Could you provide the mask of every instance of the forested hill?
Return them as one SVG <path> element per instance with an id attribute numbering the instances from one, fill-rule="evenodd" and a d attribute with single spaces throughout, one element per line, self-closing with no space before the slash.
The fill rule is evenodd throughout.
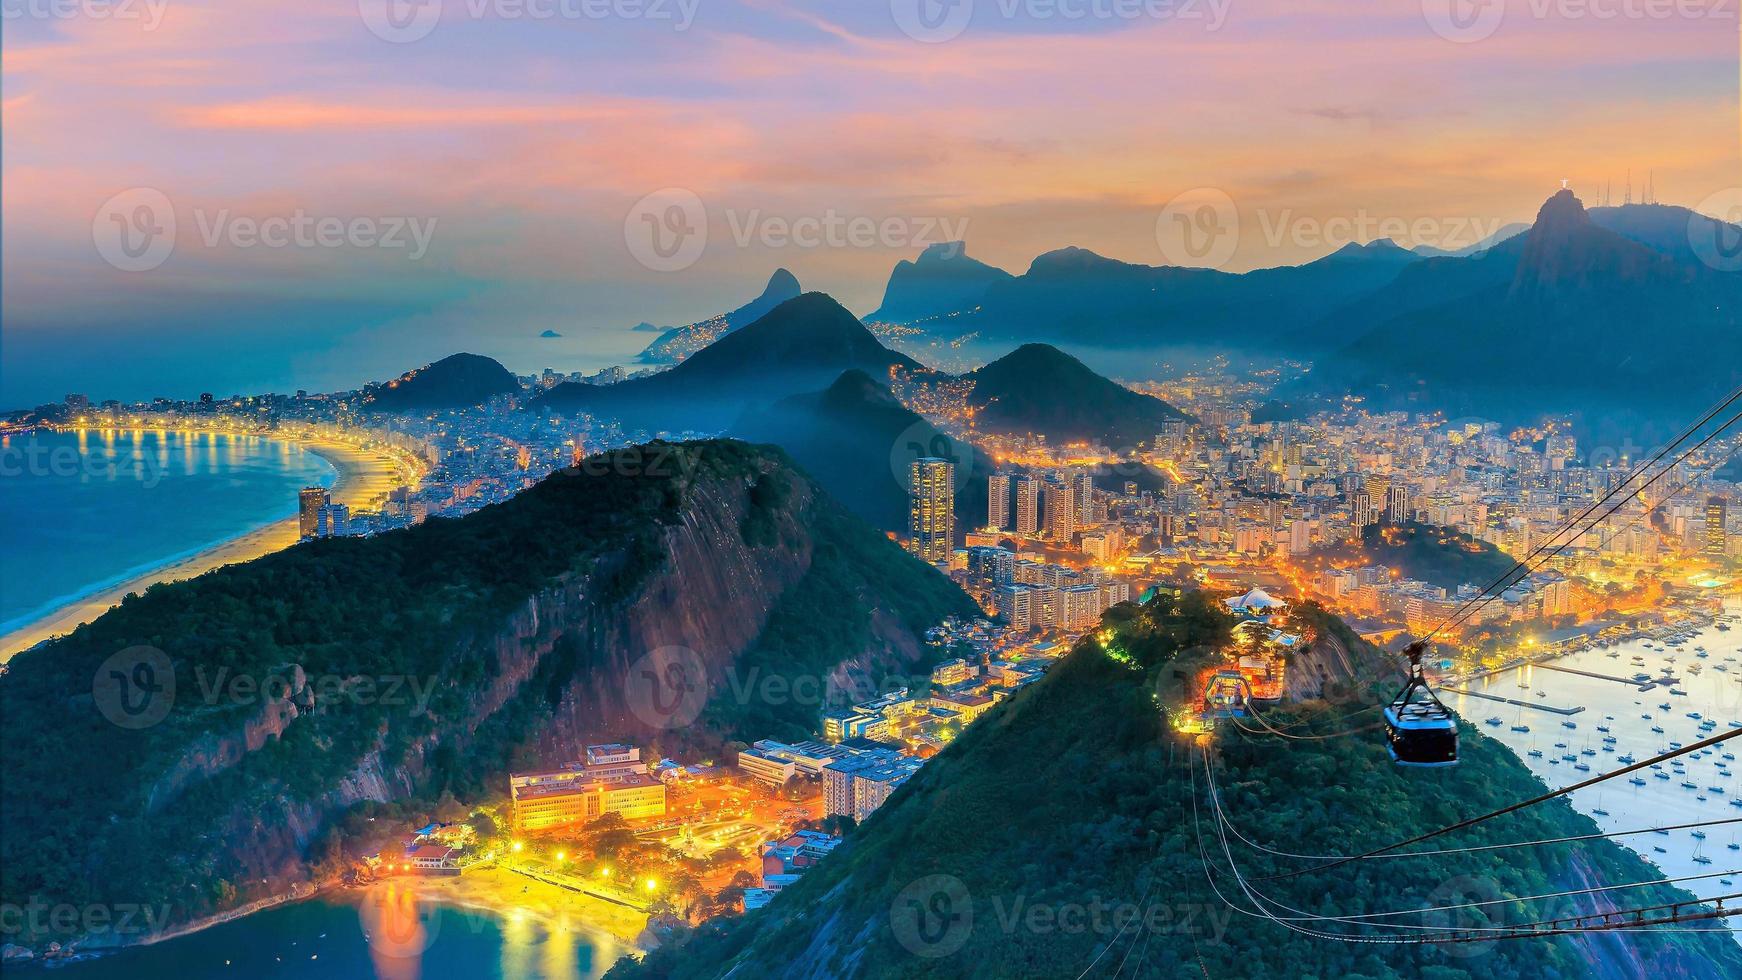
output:
<path id="1" fill-rule="evenodd" d="M 1472 946 L 1416 946 L 1319 939 L 1229 909 L 1212 889 L 1206 862 L 1223 893 L 1247 907 L 1225 865 L 1196 749 L 1167 730 L 1156 708 L 1154 685 L 1169 682 L 1175 657 L 1223 641 L 1229 624 L 1210 602 L 1191 596 L 1109 611 L 1110 640 L 1087 639 L 1043 679 L 964 732 L 831 855 L 758 913 L 700 930 L 690 941 L 616 966 L 610 980 L 723 977 L 846 978 L 1172 977 L 1462 978 L 1717 977 L 1742 975 L 1742 948 L 1724 934 L 1537 938 Z M 1542 787 L 1503 747 L 1466 728 L 1463 765 L 1445 770 L 1404 770 L 1390 763 L 1379 731 L 1305 742 L 1244 735 L 1225 725 L 1205 742 L 1228 820 L 1256 845 L 1296 853 L 1355 854 L 1535 795 Z M 1313 915 L 1341 915 L 1468 903 L 1659 879 L 1648 864 L 1606 840 L 1373 862 L 1258 884 L 1267 896 Z M 1488 822 L 1437 842 L 1443 848 L 1595 833 L 1593 823 L 1556 801 Z M 1443 929 L 1529 921 L 1596 908 L 1587 898 L 1511 903 L 1387 922 Z M 1329 734 L 1349 728 L 1349 706 L 1313 703 L 1278 710 L 1277 722 L 1304 721 L 1303 731 Z M 1230 837 L 1235 862 L 1251 877 L 1302 867 L 1301 861 L 1269 857 Z M 1646 906 L 1684 895 L 1661 884 L 1615 894 L 1623 907 Z M 1387 939 L 1416 932 L 1318 923 L 1313 929 Z"/>
<path id="2" fill-rule="evenodd" d="M 335 870 L 348 815 L 377 802 L 475 801 L 505 793 L 509 769 L 572 762 L 576 745 L 625 740 L 659 754 L 714 753 L 728 737 L 798 738 L 814 731 L 822 704 L 735 686 L 734 674 L 798 681 L 836 675 L 856 681 L 927 670 L 937 655 L 923 633 L 944 617 L 978 613 L 962 590 L 848 512 L 771 448 L 718 441 L 629 447 L 588 459 L 497 506 L 365 539 L 323 539 L 138 595 L 70 635 L 14 657 L 0 681 L 0 742 L 7 751 L 0 786 L 0 903 L 155 908 L 173 925 L 318 882 Z M 77 935 L 35 933 L 35 921 L 5 939 L 34 946 Z M 650 687 L 648 678 L 683 677 L 679 690 Z"/>

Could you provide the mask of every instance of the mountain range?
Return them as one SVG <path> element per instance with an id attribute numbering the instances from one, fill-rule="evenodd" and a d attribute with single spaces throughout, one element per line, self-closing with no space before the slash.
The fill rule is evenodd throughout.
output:
<path id="1" fill-rule="evenodd" d="M 982 342 L 1060 341 L 1106 349 L 1195 349 L 1255 358 L 1294 357 L 1317 364 L 1308 390 L 1338 398 L 1352 391 L 1377 403 L 1525 421 L 1545 412 L 1624 417 L 1630 425 L 1677 423 L 1742 378 L 1742 275 L 1712 267 L 1742 241 L 1742 229 L 1679 207 L 1643 203 L 1586 210 L 1570 190 L 1552 195 L 1531 225 L 1508 226 L 1469 249 L 1405 248 L 1387 240 L 1348 245 L 1311 263 L 1239 273 L 1119 262 L 1076 247 L 1044 253 L 1021 276 L 974 279 L 964 275 L 949 303 L 927 307 L 908 283 L 920 263 L 895 269 L 881 315 L 947 338 L 971 336 Z M 931 265 L 940 272 L 970 261 L 961 255 Z M 1685 367 L 1704 366 L 1690 385 Z"/>
<path id="2" fill-rule="evenodd" d="M 811 292 L 786 301 L 749 325 L 727 334 L 665 372 L 604 386 L 570 382 L 555 387 L 534 401 L 534 406 L 559 412 L 576 410 L 616 416 L 629 425 L 655 431 L 721 431 L 752 405 L 770 403 L 786 396 L 824 389 L 847 370 L 858 369 L 876 377 L 888 377 L 891 372 L 925 372 L 919 362 L 886 348 L 851 313 L 825 294 Z"/>
<path id="3" fill-rule="evenodd" d="M 1309 385 L 1327 396 L 1353 390 L 1380 407 L 1430 406 L 1454 415 L 1482 415 L 1520 423 L 1546 413 L 1577 413 L 1602 440 L 1604 430 L 1666 434 L 1742 381 L 1742 275 L 1718 271 L 1667 246 L 1663 250 L 1600 224 L 1571 192 L 1563 190 L 1546 201 L 1531 229 L 1475 259 L 1430 259 L 1405 270 L 1391 287 L 1339 313 L 1338 328 L 1351 341 L 1320 356 Z M 1648 239 L 1661 235 L 1673 209 L 1637 205 L 1602 216 Z"/>
<path id="4" fill-rule="evenodd" d="M 784 267 L 775 271 L 759 296 L 738 308 L 686 326 L 663 328 L 660 335 L 638 355 L 639 362 L 651 364 L 666 364 L 679 362 L 723 336 L 761 318 L 780 304 L 802 294 L 798 279 Z M 643 322 L 634 329 L 639 331 L 660 329 Z"/>
<path id="5" fill-rule="evenodd" d="M 914 261 L 901 260 L 892 271 L 881 306 L 865 319 L 869 322 L 907 323 L 959 313 L 971 309 L 992 285 L 1011 279 L 1010 273 L 968 257 L 964 242 L 929 245 Z"/>

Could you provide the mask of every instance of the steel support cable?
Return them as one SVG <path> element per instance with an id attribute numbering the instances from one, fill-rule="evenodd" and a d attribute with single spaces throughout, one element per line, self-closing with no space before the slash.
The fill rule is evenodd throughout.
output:
<path id="1" fill-rule="evenodd" d="M 1742 873 L 1742 869 L 1730 869 L 1725 871 L 1638 882 L 1590 887 L 1557 892 L 1451 905 L 1370 913 L 1356 913 L 1345 916 L 1322 916 L 1296 909 L 1265 896 L 1266 900 L 1287 911 L 1298 913 L 1304 918 L 1373 925 L 1377 927 L 1404 928 L 1376 923 L 1364 923 L 1370 919 L 1454 911 L 1491 906 L 1563 898 L 1725 877 Z M 1204 762 L 1213 811 L 1225 828 L 1239 840 L 1246 841 L 1227 817 L 1215 782 L 1214 765 L 1206 751 Z M 1403 855 L 1387 855 L 1391 857 L 1424 856 L 1428 853 L 1460 853 L 1456 851 L 1422 852 Z M 1502 847 L 1519 845 L 1496 845 Z"/>
<path id="2" fill-rule="evenodd" d="M 1719 744 L 1742 735 L 1742 727 L 1721 733 L 1703 740 L 1593 777 L 1484 814 L 1466 819 L 1420 835 L 1359 854 L 1345 857 L 1319 867 L 1266 876 L 1258 880 L 1266 880 L 1326 871 L 1352 862 L 1365 860 L 1481 823 L 1606 781 L 1675 758 Z"/>
<path id="3" fill-rule="evenodd" d="M 1565 917 L 1499 927 L 1476 927 L 1460 930 L 1438 930 L 1439 936 L 1390 937 L 1358 936 L 1305 928 L 1286 918 L 1277 916 L 1264 907 L 1262 895 L 1256 893 L 1234 863 L 1225 835 L 1221 836 L 1224 853 L 1236 882 L 1260 911 L 1254 912 L 1231 903 L 1215 883 L 1210 862 L 1204 848 L 1196 804 L 1195 767 L 1193 773 L 1194 825 L 1198 832 L 1200 857 L 1213 892 L 1230 909 L 1253 917 L 1267 919 L 1292 931 L 1317 938 L 1373 945 L 1422 945 L 1539 937 L 1565 934 L 1620 930 L 1670 932 L 1728 932 L 1728 929 L 1658 929 L 1654 927 L 1725 917 L 1742 913 L 1742 908 L 1727 910 L 1721 906 L 1724 901 L 1742 896 L 1740 892 L 1691 901 L 1573 917 Z M 1718 903 L 1715 911 L 1648 921 L 1643 920 L 1644 913 L 1712 902 Z M 1640 917 L 1635 920 L 1587 926 L 1561 926 L 1567 922 L 1629 915 Z M 1317 921 L 1339 921 L 1332 917 L 1310 917 Z M 1373 924 L 1382 928 L 1402 928 Z M 1554 927 L 1544 931 L 1540 926 Z"/>
<path id="4" fill-rule="evenodd" d="M 1426 643 L 1450 625 L 1463 621 L 1504 593 L 1504 587 L 1494 592 L 1495 587 L 1510 578 L 1514 584 L 1524 578 L 1518 572 L 1528 568 L 1531 562 L 1544 562 L 1555 557 L 1611 516 L 1624 505 L 1639 497 L 1698 451 L 1718 438 L 1723 432 L 1742 418 L 1742 412 L 1738 412 L 1710 432 L 1697 443 L 1680 453 L 1675 461 L 1659 469 L 1655 475 L 1636 490 L 1629 492 L 1621 501 L 1545 555 L 1542 550 L 1569 530 L 1564 527 L 1515 564 L 1515 568 L 1468 601 L 1420 641 Z M 1670 450 L 1742 397 L 1742 388 L 1738 388 L 1725 400 L 1658 454 L 1570 523 L 1575 528 L 1605 502 L 1631 483 L 1647 469 L 1661 461 Z"/>
<path id="5" fill-rule="evenodd" d="M 1510 578 L 1518 571 L 1527 566 L 1530 560 L 1550 543 L 1580 523 L 1611 497 L 1625 488 L 1652 466 L 1659 462 L 1680 444 L 1742 397 L 1742 387 L 1738 387 L 1700 418 L 1686 428 L 1653 456 L 1634 467 L 1623 480 L 1578 515 L 1555 531 L 1544 543 L 1523 559 L 1517 560 L 1511 568 L 1478 594 L 1478 598 Z M 1446 627 L 1445 621 L 1423 640 L 1429 639 Z M 1459 610 L 1454 610 L 1447 621 L 1457 617 Z"/>

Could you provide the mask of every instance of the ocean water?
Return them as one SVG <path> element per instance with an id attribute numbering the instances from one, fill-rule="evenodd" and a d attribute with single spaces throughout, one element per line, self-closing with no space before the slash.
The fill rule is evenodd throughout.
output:
<path id="1" fill-rule="evenodd" d="M 332 485 L 337 471 L 321 457 L 289 443 L 253 436 L 121 430 L 77 433 L 37 433 L 0 439 L 0 522 L 7 544 L 0 562 L 0 635 L 21 627 L 62 606 L 295 513 L 298 489 L 312 484 Z"/>
<path id="2" fill-rule="evenodd" d="M 1622 755 L 1638 761 L 1721 734 L 1742 732 L 1730 723 L 1742 723 L 1742 623 L 1727 631 L 1707 629 L 1677 648 L 1647 650 L 1643 641 L 1582 652 L 1553 661 L 1553 666 L 1626 679 L 1641 672 L 1658 678 L 1668 666 L 1679 680 L 1675 685 L 1640 693 L 1636 685 L 1565 672 L 1540 665 L 1506 671 L 1473 683 L 1468 690 L 1538 705 L 1585 709 L 1569 716 L 1447 692 L 1441 698 L 1488 736 L 1504 743 L 1551 788 L 1565 787 L 1625 766 Z M 1680 769 L 1667 764 L 1574 792 L 1570 802 L 1610 833 L 1710 821 L 1736 821 L 1710 826 L 1612 838 L 1656 865 L 1666 877 L 1709 876 L 1679 884 L 1700 897 L 1736 893 L 1742 887 L 1724 884 L 1721 879 L 1742 883 L 1742 733 L 1696 756 L 1682 755 Z M 1705 719 L 1717 722 L 1714 730 L 1700 730 Z M 1611 895 L 1623 908 L 1625 889 Z M 1515 724 L 1530 728 L 1530 732 L 1513 732 Z M 1695 647 L 1704 647 L 1707 657 L 1699 657 Z"/>
<path id="3" fill-rule="evenodd" d="M 210 980 L 265 977 L 346 980 L 592 980 L 603 975 L 627 949 L 611 937 L 587 927 L 584 922 L 509 912 L 505 914 L 420 900 L 390 883 L 363 891 L 341 890 L 265 911 L 178 938 L 50 968 L 34 965 L 18 969 L 18 975 L 69 980 Z"/>

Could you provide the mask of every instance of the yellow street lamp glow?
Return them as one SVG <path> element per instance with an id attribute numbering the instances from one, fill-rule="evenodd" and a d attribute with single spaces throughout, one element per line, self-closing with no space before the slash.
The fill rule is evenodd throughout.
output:
<path id="1" fill-rule="evenodd" d="M 612 873 L 610 867 L 602 867 L 599 872 L 601 877 L 610 877 L 611 873 Z"/>
<path id="2" fill-rule="evenodd" d="M 517 853 L 521 852 L 523 849 L 523 842 L 516 841 L 512 843 L 511 848 L 512 852 Z"/>
<path id="3" fill-rule="evenodd" d="M 565 860 L 565 852 L 560 850 L 556 852 L 555 857 L 558 862 L 561 862 Z"/>
<path id="4" fill-rule="evenodd" d="M 645 883 L 646 890 L 651 893 L 657 889 L 657 880 L 650 878 Z"/>

